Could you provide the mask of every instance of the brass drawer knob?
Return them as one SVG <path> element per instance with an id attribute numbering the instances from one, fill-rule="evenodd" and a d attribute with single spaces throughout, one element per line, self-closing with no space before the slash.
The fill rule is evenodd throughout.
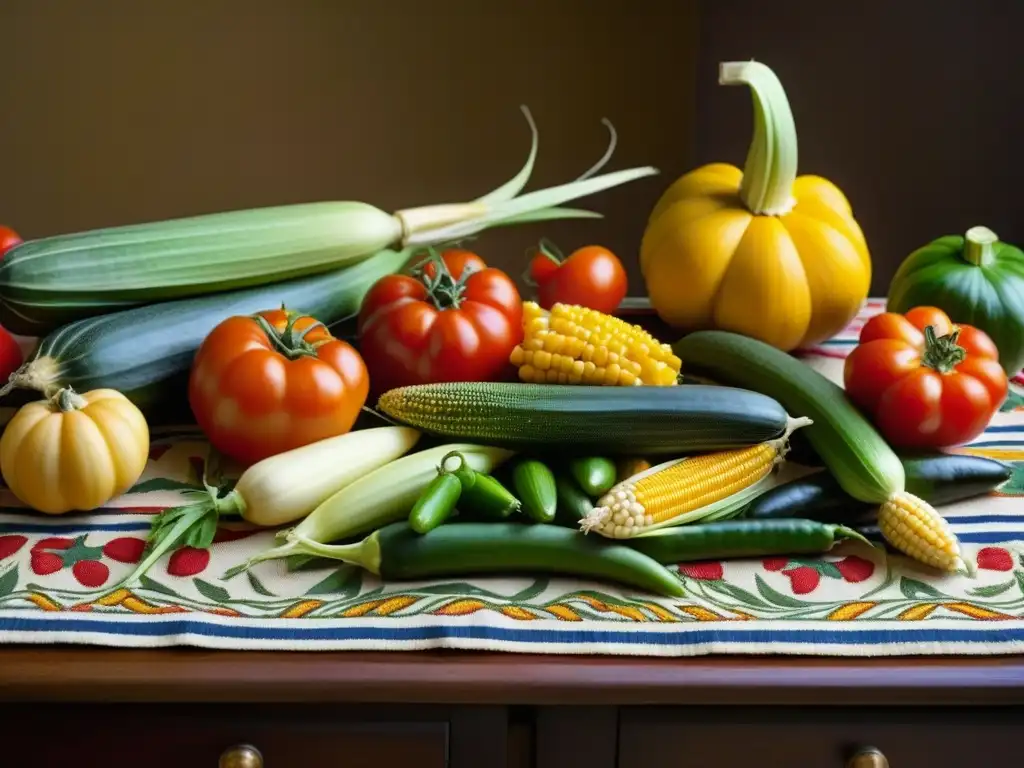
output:
<path id="1" fill-rule="evenodd" d="M 889 764 L 883 753 L 877 749 L 872 747 L 868 747 L 857 750 L 859 751 L 852 755 L 847 763 L 846 768 L 889 768 Z"/>
<path id="2" fill-rule="evenodd" d="M 249 745 L 237 745 L 225 751 L 221 756 L 218 764 L 219 768 L 263 768 L 264 764 L 262 756 L 258 750 L 254 747 Z"/>

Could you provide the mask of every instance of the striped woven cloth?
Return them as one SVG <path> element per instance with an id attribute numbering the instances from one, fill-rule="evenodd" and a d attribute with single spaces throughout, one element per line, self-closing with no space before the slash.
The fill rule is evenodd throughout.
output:
<path id="1" fill-rule="evenodd" d="M 237 649 L 343 650 L 407 650 L 445 647 L 531 653 L 678 656 L 710 653 L 851 655 L 998 654 L 1024 651 L 1024 454 L 1024 382 L 1016 381 L 1008 402 L 983 436 L 962 451 L 1003 459 L 1015 465 L 1015 476 L 995 494 L 943 508 L 978 571 L 975 577 L 944 577 L 897 556 L 856 542 L 844 544 L 826 556 L 689 563 L 677 567 L 687 595 L 680 599 L 658 598 L 610 584 L 544 576 L 445 579 L 426 582 L 383 583 L 350 567 L 329 564 L 291 573 L 271 561 L 229 581 L 220 578 L 226 569 L 271 544 L 274 534 L 234 526 L 222 528 L 209 550 L 183 549 L 157 563 L 139 587 L 129 590 L 116 586 L 139 559 L 151 516 L 198 488 L 207 446 L 191 427 L 155 432 L 149 465 L 135 489 L 92 514 L 49 518 L 26 511 L 6 489 L 0 490 L 0 643 L 62 643 L 146 647 L 185 645 Z M 808 364 L 837 380 L 862 321 L 882 308 L 873 300 L 850 328 L 825 345 L 802 354 Z"/>

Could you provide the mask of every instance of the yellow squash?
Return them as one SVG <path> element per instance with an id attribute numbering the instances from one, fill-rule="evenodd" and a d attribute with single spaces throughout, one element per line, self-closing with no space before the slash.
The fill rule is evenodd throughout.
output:
<path id="1" fill-rule="evenodd" d="M 147 423 L 138 408 L 118 392 L 110 389 L 98 389 L 80 395 L 67 388 L 59 391 L 50 399 L 31 403 L 21 408 L 9 422 L 0 441 L 0 470 L 7 485 L 19 499 L 38 511 L 50 514 L 61 514 L 74 510 L 88 511 L 97 508 L 129 489 L 140 477 L 147 463 L 149 450 L 149 432 Z"/>
<path id="2" fill-rule="evenodd" d="M 640 264 L 652 304 L 662 319 L 679 331 L 715 328 L 745 334 L 787 351 L 828 339 L 851 321 L 869 292 L 871 273 L 870 252 L 843 192 L 824 178 L 809 175 L 797 177 L 797 138 L 792 115 L 783 86 L 769 67 L 757 62 L 732 62 L 721 64 L 720 84 L 750 86 L 754 100 L 755 130 L 744 170 L 722 163 L 708 164 L 683 176 L 665 191 L 651 214 L 641 245 Z"/>

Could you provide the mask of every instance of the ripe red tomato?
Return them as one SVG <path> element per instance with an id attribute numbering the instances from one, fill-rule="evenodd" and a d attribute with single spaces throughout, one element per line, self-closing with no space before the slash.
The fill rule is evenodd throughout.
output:
<path id="1" fill-rule="evenodd" d="M 4 383 L 8 381 L 9 376 L 21 366 L 24 361 L 24 357 L 22 349 L 14 337 L 2 327 L 0 327 L 0 383 Z"/>
<path id="2" fill-rule="evenodd" d="M 850 399 L 872 418 L 876 426 L 891 445 L 906 448 L 939 448 L 965 444 L 982 433 L 1007 396 L 1008 380 L 998 361 L 998 352 L 992 339 L 979 329 L 966 325 L 954 325 L 945 313 L 935 307 L 917 307 L 904 314 L 884 313 L 871 318 L 862 329 L 859 344 L 846 359 L 844 373 L 846 391 Z"/>
<path id="3" fill-rule="evenodd" d="M 628 285 L 627 274 L 620 260 L 608 249 L 598 246 L 588 246 L 578 249 L 565 259 L 548 243 L 543 242 L 531 261 L 529 273 L 531 282 L 536 286 L 540 306 L 548 310 L 556 303 L 581 305 L 610 315 L 616 310 L 627 293 Z"/>
<path id="4" fill-rule="evenodd" d="M 523 337 L 521 299 L 514 282 L 503 272 L 495 268 L 469 269 L 475 261 L 456 253 L 446 253 L 434 260 L 434 278 L 428 277 L 424 268 L 415 276 L 398 274 L 385 276 L 375 283 L 364 299 L 358 319 L 360 348 L 369 370 L 373 392 L 379 393 L 405 385 L 449 381 L 485 381 L 500 378 L 507 367 L 510 354 Z"/>
<path id="5" fill-rule="evenodd" d="M 15 231 L 5 226 L 0 225 L 0 259 L 9 250 L 22 242 L 21 239 Z"/>
<path id="6" fill-rule="evenodd" d="M 253 316 L 234 316 L 222 322 L 205 338 L 194 359 L 189 382 L 189 402 L 198 423 L 214 447 L 227 456 L 248 463 L 350 431 L 368 396 L 369 382 L 365 364 L 352 345 L 335 338 L 314 318 L 281 309 L 262 312 Z"/>
<path id="7" fill-rule="evenodd" d="M 453 275 L 459 276 L 468 271 L 479 271 L 488 267 L 480 256 L 473 252 L 465 249 L 452 248 L 442 251 L 440 255 L 445 264 Z M 435 279 L 437 272 L 437 262 L 435 258 L 428 257 L 418 264 L 417 268 L 429 279 Z"/>

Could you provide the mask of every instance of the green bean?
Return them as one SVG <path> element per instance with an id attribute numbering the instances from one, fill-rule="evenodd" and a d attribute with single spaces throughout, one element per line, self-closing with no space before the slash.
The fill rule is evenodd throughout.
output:
<path id="1" fill-rule="evenodd" d="M 680 526 L 658 530 L 636 536 L 628 540 L 629 545 L 664 565 L 695 560 L 761 557 L 780 555 L 817 554 L 827 552 L 839 541 L 845 539 L 867 540 L 857 531 L 844 526 L 794 518 L 788 519 L 777 518 L 760 520 L 740 519 Z"/>

